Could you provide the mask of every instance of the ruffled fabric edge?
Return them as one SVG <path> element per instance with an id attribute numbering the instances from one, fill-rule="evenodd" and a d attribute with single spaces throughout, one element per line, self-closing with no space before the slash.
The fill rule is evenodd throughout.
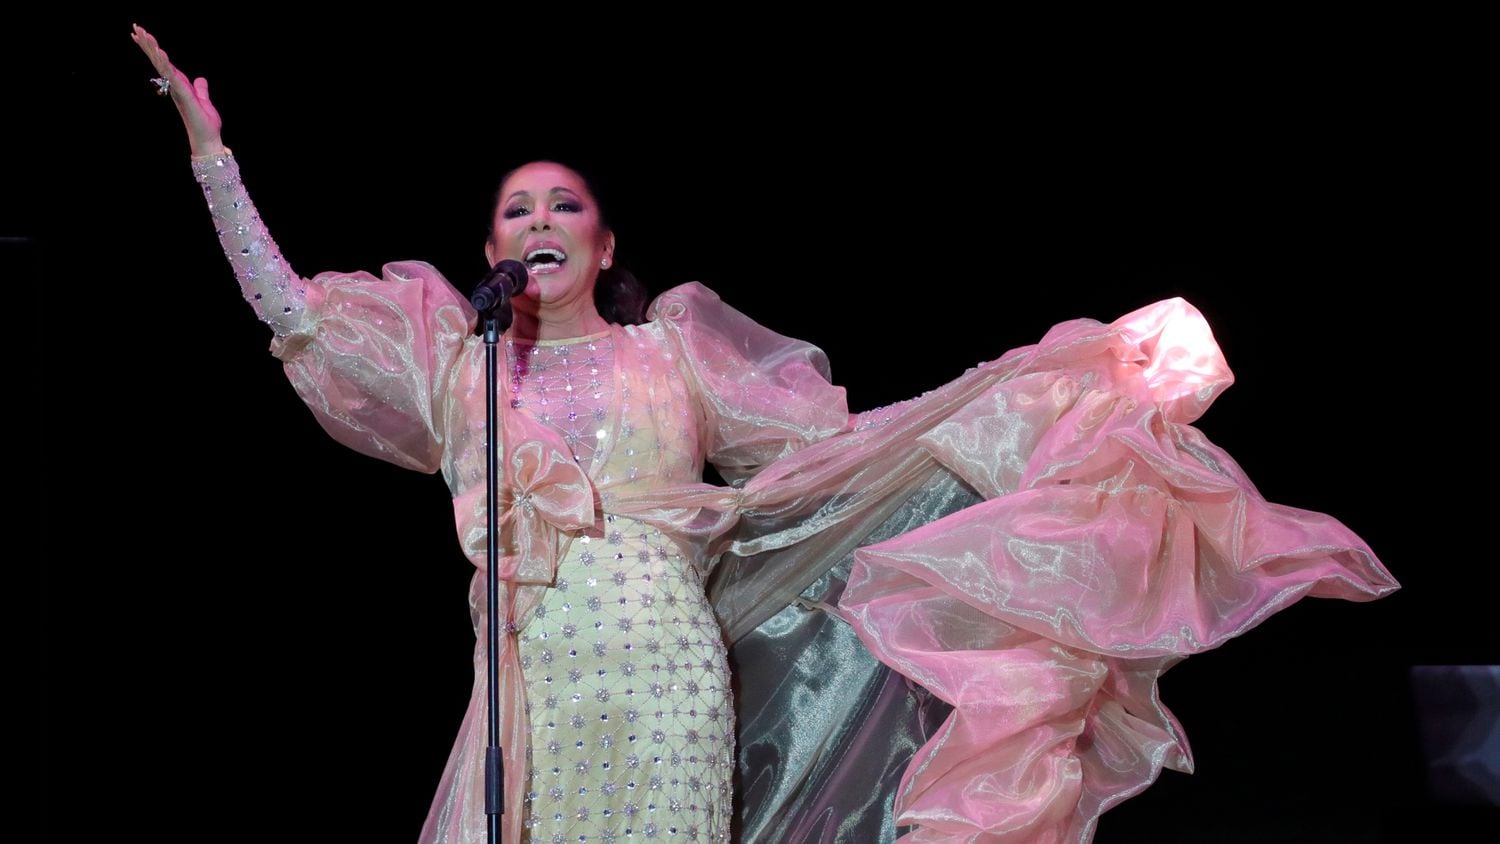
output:
<path id="1" fill-rule="evenodd" d="M 301 281 L 304 290 L 301 317 L 294 331 L 272 339 L 269 351 L 282 362 L 287 378 L 320 425 L 335 440 L 356 451 L 412 470 L 432 473 L 440 470 L 456 407 L 446 389 L 473 337 L 476 314 L 466 299 L 432 265 L 422 261 L 386 262 L 379 278 L 367 272 L 325 272 Z"/>
<path id="2" fill-rule="evenodd" d="M 912 758 L 896 795 L 897 824 L 914 827 L 902 841 L 1088 841 L 1102 812 L 1149 786 L 1164 767 L 1190 772 L 1193 759 L 1182 729 L 1158 697 L 1157 679 L 1188 654 L 1215 647 L 1306 595 L 1371 601 L 1400 587 L 1363 541 L 1331 516 L 1267 502 L 1232 458 L 1190 425 L 1234 379 L 1201 313 L 1179 297 L 1151 304 L 1108 324 L 1079 319 L 1055 326 L 1038 345 L 1007 353 L 1008 373 L 917 439 L 926 452 L 988 500 L 886 541 L 860 548 L 838 610 L 877 658 L 955 707 L 942 729 Z"/>

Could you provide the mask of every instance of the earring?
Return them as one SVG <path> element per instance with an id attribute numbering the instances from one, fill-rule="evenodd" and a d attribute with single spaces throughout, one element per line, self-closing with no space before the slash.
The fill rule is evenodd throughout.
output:
<path id="1" fill-rule="evenodd" d="M 609 259 L 602 259 L 600 263 L 601 268 L 608 268 L 610 264 Z"/>

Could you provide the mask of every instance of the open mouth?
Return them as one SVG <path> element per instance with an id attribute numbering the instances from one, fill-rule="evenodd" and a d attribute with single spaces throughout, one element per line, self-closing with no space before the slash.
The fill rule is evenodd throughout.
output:
<path id="1" fill-rule="evenodd" d="M 566 262 L 567 256 L 562 250 L 551 247 L 542 247 L 533 250 L 525 256 L 525 262 L 529 270 L 536 272 L 545 272 L 558 269 Z"/>

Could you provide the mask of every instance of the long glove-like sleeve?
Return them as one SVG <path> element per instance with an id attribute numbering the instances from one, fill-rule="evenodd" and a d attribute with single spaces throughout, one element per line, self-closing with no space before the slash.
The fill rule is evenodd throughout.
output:
<path id="1" fill-rule="evenodd" d="M 260 320 L 267 323 L 278 337 L 287 336 L 295 330 L 301 320 L 306 288 L 284 260 L 251 201 L 239 174 L 239 166 L 228 149 L 221 153 L 192 157 L 192 169 L 205 194 L 218 236 L 247 300 L 251 304 Z"/>

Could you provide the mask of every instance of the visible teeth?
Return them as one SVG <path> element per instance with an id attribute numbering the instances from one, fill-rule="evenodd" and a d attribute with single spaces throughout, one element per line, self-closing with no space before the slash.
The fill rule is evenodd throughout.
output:
<path id="1" fill-rule="evenodd" d="M 560 250 L 549 247 L 544 247 L 533 250 L 527 254 L 525 259 L 527 263 L 540 263 L 544 262 L 553 263 L 560 263 L 566 260 L 566 255 Z"/>

